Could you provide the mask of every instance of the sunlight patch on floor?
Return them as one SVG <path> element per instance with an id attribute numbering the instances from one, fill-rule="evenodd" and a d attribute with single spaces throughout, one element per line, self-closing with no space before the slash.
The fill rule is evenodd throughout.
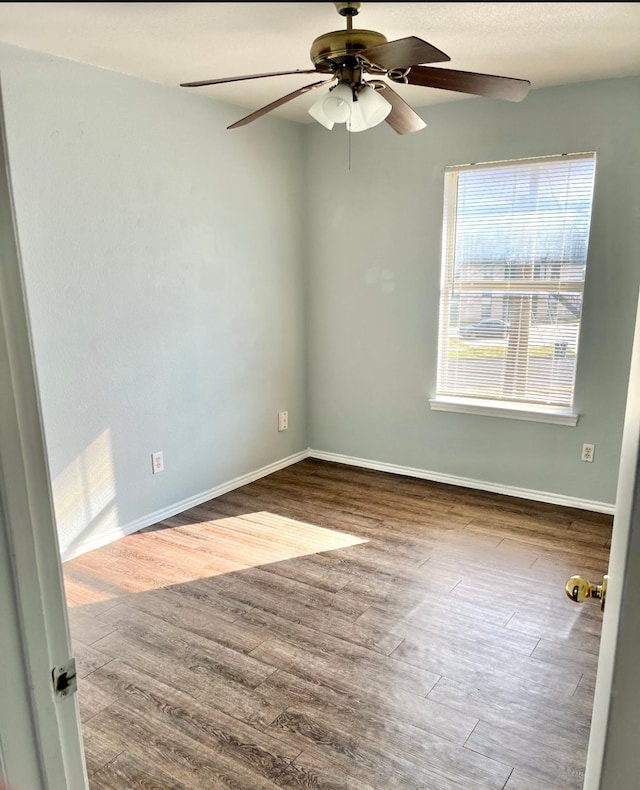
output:
<path id="1" fill-rule="evenodd" d="M 261 511 L 139 532 L 118 540 L 109 545 L 70 560 L 64 567 L 68 603 L 70 607 L 110 600 L 127 593 L 145 592 L 163 587 L 212 577 L 365 543 L 368 541 L 350 534 L 285 517 L 266 511 Z M 168 521 L 186 520 L 179 516 Z"/>

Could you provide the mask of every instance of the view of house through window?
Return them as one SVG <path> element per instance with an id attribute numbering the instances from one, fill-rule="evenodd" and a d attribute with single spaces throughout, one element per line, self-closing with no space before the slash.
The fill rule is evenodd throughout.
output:
<path id="1" fill-rule="evenodd" d="M 567 413 L 572 410 L 595 169 L 595 153 L 588 153 L 452 167 L 446 170 L 437 391 L 433 404 L 442 401 L 524 408 L 533 411 Z"/>

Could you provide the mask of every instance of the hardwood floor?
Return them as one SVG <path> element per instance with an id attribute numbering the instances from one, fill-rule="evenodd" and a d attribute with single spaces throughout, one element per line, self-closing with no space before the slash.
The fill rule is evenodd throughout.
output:
<path id="1" fill-rule="evenodd" d="M 239 789 L 310 788 L 317 790 L 579 790 L 582 786 L 602 616 L 596 601 L 575 605 L 564 594 L 565 579 L 578 572 L 597 580 L 607 569 L 612 517 L 311 460 L 307 460 L 65 564 L 64 574 L 79 673 L 79 694 L 91 790 L 143 788 Z"/>

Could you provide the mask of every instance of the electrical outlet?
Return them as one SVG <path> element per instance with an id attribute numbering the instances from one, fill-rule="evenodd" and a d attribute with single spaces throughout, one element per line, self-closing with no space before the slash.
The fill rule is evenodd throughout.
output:
<path id="1" fill-rule="evenodd" d="M 158 452 L 152 453 L 152 473 L 156 474 L 164 471 L 164 466 L 163 455 L 162 450 Z"/>
<path id="2" fill-rule="evenodd" d="M 583 444 L 582 448 L 581 461 L 588 462 L 594 462 L 595 444 Z"/>
<path id="3" fill-rule="evenodd" d="M 288 428 L 288 411 L 282 411 L 278 413 L 278 431 L 286 431 Z"/>

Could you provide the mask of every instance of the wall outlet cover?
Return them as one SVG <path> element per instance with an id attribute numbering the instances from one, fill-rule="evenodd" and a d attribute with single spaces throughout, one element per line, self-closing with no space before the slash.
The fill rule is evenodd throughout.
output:
<path id="1" fill-rule="evenodd" d="M 162 472 L 164 469 L 163 455 L 162 450 L 158 452 L 152 453 L 152 473 L 155 474 Z"/>
<path id="2" fill-rule="evenodd" d="M 582 449 L 581 460 L 585 462 L 590 462 L 590 463 L 594 461 L 595 445 L 593 444 L 583 444 Z"/>

